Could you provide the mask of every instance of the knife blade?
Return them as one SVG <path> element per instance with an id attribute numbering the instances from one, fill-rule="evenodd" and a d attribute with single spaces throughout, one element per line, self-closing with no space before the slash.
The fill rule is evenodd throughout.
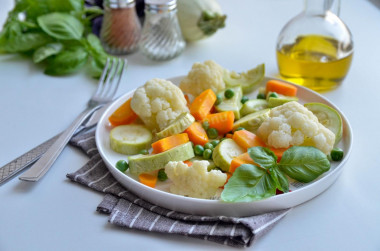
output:
<path id="1" fill-rule="evenodd" d="M 37 161 L 49 148 L 56 140 L 60 134 L 55 136 L 35 147 L 29 151 L 18 157 L 0 168 L 0 185 L 4 184 L 7 181 L 14 177 L 19 173 Z M 97 124 L 100 119 L 102 115 L 109 106 L 111 104 L 106 104 L 106 105 L 95 111 L 86 122 L 85 120 L 84 124 L 75 132 L 74 136 L 83 131 L 84 130 L 89 129 L 93 127 Z"/>

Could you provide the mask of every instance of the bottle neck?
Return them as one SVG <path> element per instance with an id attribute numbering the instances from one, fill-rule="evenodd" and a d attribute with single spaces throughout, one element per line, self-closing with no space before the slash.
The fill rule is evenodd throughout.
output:
<path id="1" fill-rule="evenodd" d="M 307 14 L 318 15 L 322 15 L 326 13 L 327 11 L 331 11 L 337 15 L 339 15 L 340 5 L 340 0 L 305 0 L 305 13 Z"/>

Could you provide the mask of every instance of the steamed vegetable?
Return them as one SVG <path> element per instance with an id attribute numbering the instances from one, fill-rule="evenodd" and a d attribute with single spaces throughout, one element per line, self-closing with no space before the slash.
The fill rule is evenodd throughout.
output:
<path id="1" fill-rule="evenodd" d="M 178 134 L 167 137 L 153 143 L 152 146 L 153 152 L 154 154 L 164 152 L 175 147 L 186 143 L 189 142 L 189 139 L 187 134 L 185 133 L 180 133 L 182 134 Z"/>
<path id="2" fill-rule="evenodd" d="M 182 33 L 184 37 L 187 41 L 194 41 L 202 39 L 208 37 L 212 35 L 219 29 L 224 27 L 225 23 L 226 15 L 222 15 L 222 11 L 220 6 L 216 0 L 178 0 L 177 3 L 178 14 L 178 18 Z"/>
<path id="3" fill-rule="evenodd" d="M 189 127 L 184 131 L 188 134 L 188 135 L 191 142 L 192 142 L 196 145 L 205 145 L 208 141 L 208 137 L 206 132 L 202 126 L 199 122 L 195 122 Z"/>

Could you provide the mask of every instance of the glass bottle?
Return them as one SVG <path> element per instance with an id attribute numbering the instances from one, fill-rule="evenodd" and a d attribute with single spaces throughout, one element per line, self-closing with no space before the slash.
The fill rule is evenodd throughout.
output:
<path id="1" fill-rule="evenodd" d="M 340 0 L 305 0 L 305 7 L 304 11 L 289 21 L 283 28 L 278 37 L 276 49 L 277 59 L 279 70 L 281 77 L 287 80 L 307 87 L 320 92 L 331 90 L 337 87 L 345 77 L 350 67 L 353 55 L 353 45 L 352 36 L 348 28 L 338 16 L 340 5 Z M 337 14 L 333 14 L 334 9 Z"/>
<path id="2" fill-rule="evenodd" d="M 134 52 L 138 48 L 138 44 L 141 34 L 141 25 L 136 13 L 135 4 L 135 0 L 104 0 L 104 14 L 102 26 L 100 34 L 100 39 L 105 50 L 111 54 L 122 55 Z"/>
<path id="3" fill-rule="evenodd" d="M 167 60 L 178 56 L 184 49 L 186 44 L 182 36 L 177 17 L 177 5 L 176 0 L 145 0 L 145 21 L 143 26 L 140 44 L 140 48 L 143 54 L 154 60 Z"/>

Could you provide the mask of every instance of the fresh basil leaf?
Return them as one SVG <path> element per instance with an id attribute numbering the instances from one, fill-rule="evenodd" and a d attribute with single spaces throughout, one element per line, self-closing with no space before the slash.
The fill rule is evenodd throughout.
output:
<path id="1" fill-rule="evenodd" d="M 221 195 L 222 200 L 228 202 L 246 202 L 258 200 L 266 198 L 275 195 L 276 189 L 276 183 L 268 172 L 264 169 L 253 165 L 248 164 L 244 164 L 237 168 L 232 176 L 224 187 L 224 189 Z"/>
<path id="2" fill-rule="evenodd" d="M 284 152 L 280 162 L 278 164 L 279 168 L 290 177 L 298 181 L 306 183 L 312 181 L 322 174 L 330 169 L 330 163 L 326 156 L 323 152 L 316 148 L 311 146 L 293 146 Z"/>
<path id="3" fill-rule="evenodd" d="M 0 45 L 1 49 L 0 50 L 3 50 L 9 53 L 22 52 L 24 52 L 32 50 L 44 45 L 45 44 L 52 41 L 50 37 L 45 34 L 41 32 L 32 32 L 28 33 L 22 33 L 18 35 L 14 36 L 12 36 L 8 39 L 7 39 L 0 41 Z"/>
<path id="4" fill-rule="evenodd" d="M 276 184 L 276 188 L 282 191 L 283 192 L 288 192 L 289 190 L 289 183 L 287 177 L 281 172 L 277 166 L 275 166 L 270 168 L 269 167 L 269 172 Z"/>
<path id="5" fill-rule="evenodd" d="M 64 46 L 60 43 L 49 43 L 39 48 L 35 51 L 33 55 L 33 59 L 34 63 L 38 63 L 53 55 L 55 55 L 62 51 L 63 47 Z"/>
<path id="6" fill-rule="evenodd" d="M 80 40 L 82 36 L 84 31 L 84 27 L 82 23 L 76 18 L 68 14 L 56 12 L 37 17 L 37 21 L 42 30 L 51 36 L 57 39 L 66 40 Z"/>
<path id="7" fill-rule="evenodd" d="M 88 54 L 86 50 L 82 47 L 77 46 L 61 52 L 54 57 L 50 59 L 47 67 L 45 73 L 49 75 L 63 75 L 72 73 L 77 71 L 81 68 L 86 64 L 88 58 Z"/>
<path id="8" fill-rule="evenodd" d="M 276 166 L 277 162 L 277 157 L 272 151 L 267 148 L 257 146 L 259 147 L 253 147 L 248 149 L 248 153 L 249 155 L 255 163 L 264 168 L 267 169 L 273 166 Z"/>
<path id="9" fill-rule="evenodd" d="M 53 12 L 66 12 L 68 13 L 74 11 L 84 11 L 84 1 L 82 0 L 37 0 L 39 1 L 33 0 L 24 0 L 26 3 L 28 7 L 26 9 L 26 14 L 28 18 L 34 19 L 38 17 L 39 16 L 47 14 Z"/>

